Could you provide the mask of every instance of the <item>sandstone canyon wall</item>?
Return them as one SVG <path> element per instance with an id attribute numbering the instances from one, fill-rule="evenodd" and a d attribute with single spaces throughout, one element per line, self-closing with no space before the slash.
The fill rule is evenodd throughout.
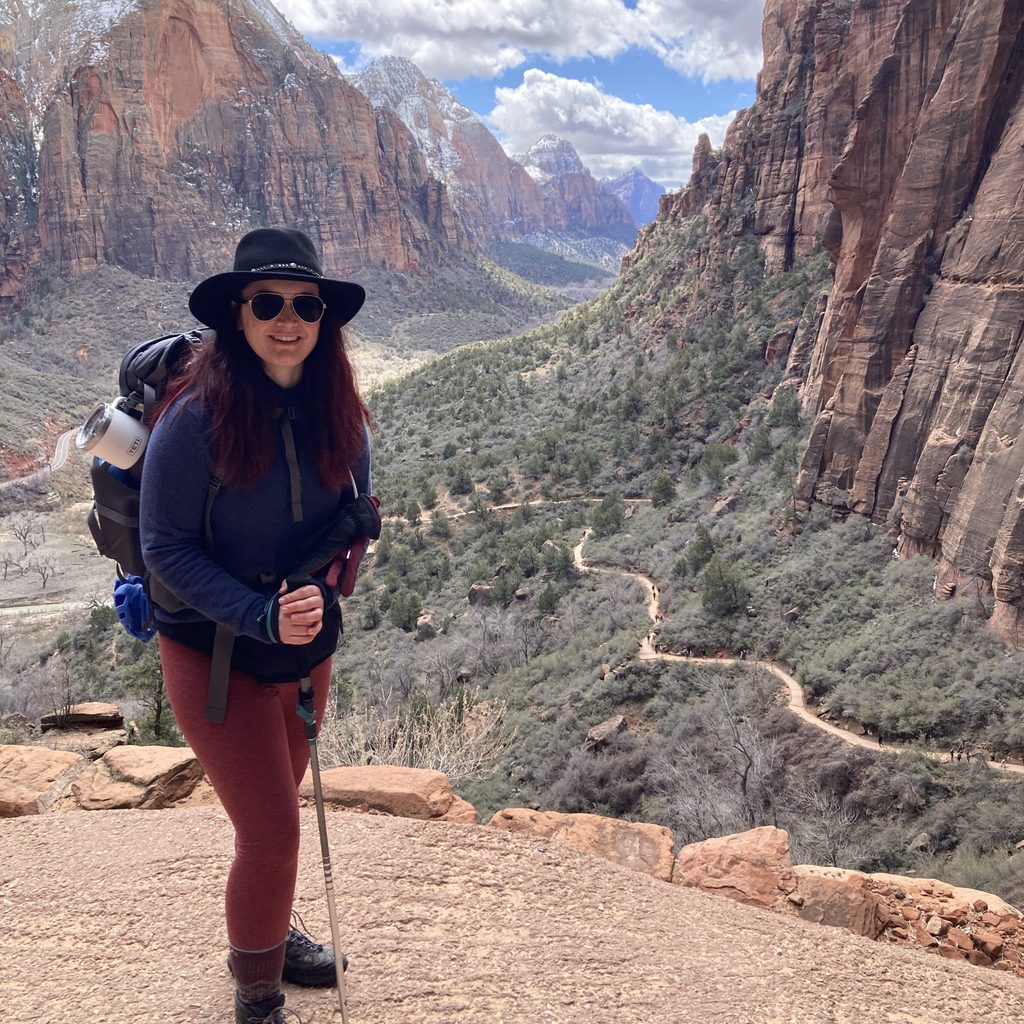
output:
<path id="1" fill-rule="evenodd" d="M 1024 7 L 1016 0 L 942 0 L 890 4 L 898 14 L 890 47 L 854 117 L 843 154 L 831 173 L 828 191 L 834 207 L 825 241 L 836 259 L 836 277 L 811 360 L 804 403 L 817 417 L 799 483 L 802 495 L 879 518 L 894 514 L 900 523 L 899 554 L 924 553 L 940 558 L 938 592 L 947 597 L 964 585 L 994 591 L 993 626 L 1015 644 L 1024 595 L 1024 451 L 1017 442 L 1024 424 L 1024 373 L 1018 360 L 1024 319 Z"/>
<path id="2" fill-rule="evenodd" d="M 453 247 L 466 247 L 466 238 L 452 214 L 445 187 L 430 176 L 424 157 L 399 119 L 375 111 L 326 57 L 311 49 L 272 9 L 244 0 L 125 0 L 115 19 L 75 48 L 50 47 L 48 67 L 25 33 L 36 33 L 44 13 L 37 4 L 35 19 L 22 12 L 6 26 L 11 77 L 33 82 L 38 138 L 38 251 L 61 273 L 79 274 L 103 263 L 116 263 L 146 276 L 191 278 L 225 264 L 240 233 L 253 224 L 290 222 L 308 229 L 331 267 L 351 273 L 368 264 L 404 273 L 439 260 Z M 0 71 L 0 102 L 8 110 L 18 100 Z M 10 233 L 13 214 L 5 209 L 0 229 Z M 88 0 L 69 5 L 82 18 Z"/>
<path id="3" fill-rule="evenodd" d="M 663 198 L 658 223 L 643 230 L 638 252 L 698 213 L 708 221 L 707 242 L 688 267 L 699 288 L 707 265 L 730 260 L 736 235 L 750 231 L 758 238 L 769 269 L 786 269 L 822 242 L 832 256 L 835 277 L 827 302 L 811 312 L 808 336 L 789 353 L 788 376 L 802 382 L 803 403 L 815 420 L 797 484 L 799 497 L 900 524 L 899 554 L 925 553 L 939 559 L 938 593 L 947 597 L 966 585 L 994 592 L 993 626 L 1015 643 L 1024 599 L 1024 410 L 1024 365 L 1019 357 L 1024 316 L 1024 4 L 1013 0 L 767 0 L 764 25 L 765 60 L 755 105 L 737 117 L 720 153 L 703 140 L 695 152 L 693 176 L 686 190 Z"/>

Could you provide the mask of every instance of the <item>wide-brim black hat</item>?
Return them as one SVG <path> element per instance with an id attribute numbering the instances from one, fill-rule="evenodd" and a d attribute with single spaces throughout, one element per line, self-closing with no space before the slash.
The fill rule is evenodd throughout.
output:
<path id="1" fill-rule="evenodd" d="M 260 228 L 249 232 L 240 240 L 236 249 L 233 271 L 212 275 L 196 286 L 189 297 L 189 309 L 198 321 L 215 329 L 221 329 L 234 325 L 236 313 L 231 304 L 248 284 L 258 280 L 278 279 L 310 281 L 318 285 L 320 295 L 336 323 L 345 324 L 357 314 L 365 301 L 365 290 L 356 283 L 328 278 L 323 275 L 319 258 L 311 240 L 302 231 L 286 228 Z"/>

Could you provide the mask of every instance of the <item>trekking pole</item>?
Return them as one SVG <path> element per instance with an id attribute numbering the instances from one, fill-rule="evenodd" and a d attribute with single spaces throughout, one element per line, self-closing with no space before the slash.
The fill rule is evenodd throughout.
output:
<path id="1" fill-rule="evenodd" d="M 299 701 L 295 711 L 305 724 L 305 733 L 310 749 L 310 761 L 327 898 L 329 918 L 334 952 L 336 981 L 342 1024 L 348 1024 L 345 995 L 344 971 L 334 893 L 333 881 L 317 747 L 317 731 L 312 683 L 310 677 L 303 677 L 300 683 Z"/>

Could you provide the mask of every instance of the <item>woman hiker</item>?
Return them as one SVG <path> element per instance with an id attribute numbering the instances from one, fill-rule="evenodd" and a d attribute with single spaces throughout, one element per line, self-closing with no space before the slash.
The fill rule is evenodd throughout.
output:
<path id="1" fill-rule="evenodd" d="M 310 758 L 303 722 L 296 713 L 300 678 L 312 678 L 317 725 L 324 713 L 341 622 L 335 572 L 289 579 L 326 536 L 353 540 L 356 565 L 369 536 L 379 536 L 380 522 L 370 491 L 369 413 L 357 389 L 343 328 L 364 303 L 362 286 L 325 277 L 311 239 L 296 229 L 265 228 L 247 233 L 237 245 L 233 270 L 207 278 L 193 290 L 188 305 L 195 318 L 217 331 L 216 342 L 199 346 L 180 379 L 170 384 L 156 416 L 146 455 L 140 514 L 144 557 L 154 579 L 187 607 L 173 614 L 157 604 L 156 617 L 163 677 L 175 717 L 235 827 L 235 852 L 225 896 L 230 971 L 235 978 L 235 1024 L 279 1024 L 285 1020 L 282 981 L 309 986 L 335 985 L 334 951 L 305 935 L 292 911 L 299 847 L 298 787 Z M 215 694 L 218 675 L 226 687 L 226 699 Z"/>

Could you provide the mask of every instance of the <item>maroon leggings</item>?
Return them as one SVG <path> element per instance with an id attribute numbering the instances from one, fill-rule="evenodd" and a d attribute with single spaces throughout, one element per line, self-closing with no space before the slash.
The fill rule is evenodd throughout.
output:
<path id="1" fill-rule="evenodd" d="M 262 951 L 282 943 L 288 931 L 297 871 L 299 839 L 298 787 L 310 759 L 303 721 L 295 714 L 299 683 L 265 684 L 238 670 L 231 670 L 225 722 L 217 725 L 204 718 L 210 674 L 210 657 L 160 636 L 160 653 L 165 685 L 178 724 L 202 766 L 235 829 L 235 856 L 228 878 L 225 902 L 229 943 L 239 950 Z M 318 728 L 322 719 L 330 686 L 331 658 L 312 671 Z"/>

